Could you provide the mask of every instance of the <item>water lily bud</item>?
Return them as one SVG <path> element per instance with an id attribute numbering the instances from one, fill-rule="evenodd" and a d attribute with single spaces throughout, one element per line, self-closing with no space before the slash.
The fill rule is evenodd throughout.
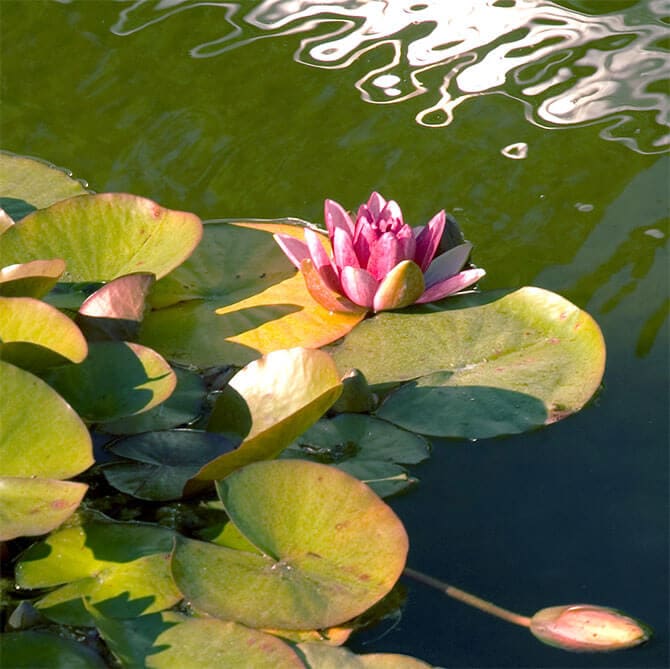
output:
<path id="1" fill-rule="evenodd" d="M 540 610 L 531 618 L 530 631 L 541 641 L 564 650 L 580 652 L 598 652 L 620 650 L 638 645 L 648 640 L 651 635 L 650 629 L 642 623 L 614 609 L 599 606 L 579 604 L 551 607 Z"/>
<path id="2" fill-rule="evenodd" d="M 375 408 L 376 402 L 375 396 L 371 391 L 366 379 L 362 372 L 357 369 L 351 369 L 342 377 L 343 391 L 339 398 L 331 408 L 337 413 L 366 413 L 371 411 Z"/>

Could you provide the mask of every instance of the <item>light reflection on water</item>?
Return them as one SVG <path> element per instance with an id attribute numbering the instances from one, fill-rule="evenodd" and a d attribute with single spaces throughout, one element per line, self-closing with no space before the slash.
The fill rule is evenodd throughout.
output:
<path id="1" fill-rule="evenodd" d="M 522 102 L 527 120 L 548 129 L 602 123 L 600 135 L 605 139 L 617 141 L 640 153 L 658 153 L 670 150 L 668 90 L 670 71 L 667 42 L 670 0 L 649 0 L 620 12 L 592 15 L 563 7 L 549 0 L 410 0 L 267 0 L 255 3 L 225 2 L 218 0 L 139 0 L 122 10 L 111 31 L 126 36 L 186 10 L 202 7 L 220 7 L 223 36 L 190 48 L 193 58 L 209 58 L 260 39 L 305 32 L 294 58 L 303 64 L 324 68 L 345 68 L 364 57 L 389 55 L 384 65 L 373 68 L 355 83 L 364 101 L 375 104 L 394 104 L 424 95 L 427 104 L 415 117 L 417 123 L 431 128 L 450 125 L 456 109 L 471 97 L 500 93 Z"/>

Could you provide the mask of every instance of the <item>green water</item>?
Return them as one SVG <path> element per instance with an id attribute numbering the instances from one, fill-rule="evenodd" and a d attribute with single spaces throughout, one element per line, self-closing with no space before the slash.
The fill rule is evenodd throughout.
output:
<path id="1" fill-rule="evenodd" d="M 642 648 L 606 657 L 571 655 L 538 644 L 526 633 L 413 584 L 399 625 L 352 641 L 358 652 L 399 651 L 448 667 L 663 667 L 668 665 L 667 611 L 668 387 L 668 166 L 655 109 L 625 110 L 625 85 L 604 96 L 614 110 L 589 124 L 548 122 L 514 78 L 462 101 L 444 126 L 444 109 L 426 113 L 438 101 L 446 67 L 429 68 L 419 77 L 428 92 L 393 103 L 369 82 L 393 60 L 393 45 L 380 37 L 378 46 L 326 67 L 310 58 L 300 40 L 322 37 L 339 25 L 333 8 L 320 12 L 330 20 L 295 34 L 246 26 L 245 43 L 217 55 L 215 46 L 190 51 L 234 32 L 222 3 L 171 3 L 151 2 L 0 0 L 1 95 L 0 140 L 3 148 L 66 166 L 97 191 L 130 191 L 207 218 L 294 216 L 319 221 L 326 196 L 354 209 L 374 189 L 399 202 L 409 223 L 421 224 L 442 207 L 454 213 L 475 248 L 475 262 L 488 270 L 482 289 L 538 285 L 561 293 L 589 311 L 601 325 L 608 345 L 608 365 L 602 393 L 580 414 L 537 433 L 475 443 L 437 443 L 431 460 L 413 471 L 422 479 L 419 488 L 391 503 L 407 525 L 411 542 L 410 565 L 526 614 L 549 605 L 584 602 L 616 606 L 650 623 L 658 631 L 654 642 Z M 643 25 L 663 26 L 657 16 L 661 2 L 562 2 L 567 10 L 607 16 L 618 12 L 629 21 L 621 39 L 643 33 Z M 430 33 L 430 23 L 408 23 L 398 33 L 404 46 Z M 414 68 L 402 60 L 392 69 L 406 93 Z M 527 144 L 527 158 L 514 160 L 500 152 L 518 141 Z M 667 91 L 667 80 L 659 75 L 637 97 Z M 564 51 L 587 59 L 597 51 L 582 43 Z M 243 2 L 234 17 L 240 26 L 246 11 L 261 3 Z M 549 53 L 537 58 L 547 68 L 563 56 Z M 589 77 L 589 66 L 575 64 L 575 77 Z M 524 38 L 511 29 L 501 43 Z M 616 113 L 626 118 L 611 130 Z M 651 59 L 638 51 L 632 61 Z M 130 9 L 123 28 L 120 11 Z M 617 41 L 601 49 L 616 52 Z M 662 58 L 664 45 L 652 41 Z"/>

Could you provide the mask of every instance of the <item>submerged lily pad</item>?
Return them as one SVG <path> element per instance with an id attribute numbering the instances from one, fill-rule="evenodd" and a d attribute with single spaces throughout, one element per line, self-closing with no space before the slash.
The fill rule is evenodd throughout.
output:
<path id="1" fill-rule="evenodd" d="M 127 194 L 108 193 L 93 195 L 84 195 L 59 202 L 30 214 L 0 235 L 0 266 L 46 258 L 64 258 L 68 265 L 63 277 L 64 282 L 87 282 L 105 281 L 136 272 L 150 272 L 160 278 L 182 263 L 191 253 L 200 240 L 203 231 L 200 219 L 194 214 L 166 209 L 147 199 Z"/>
<path id="2" fill-rule="evenodd" d="M 83 498 L 88 486 L 82 483 L 30 477 L 8 477 L 0 476 L 0 541 L 6 541 L 21 536 L 33 536 L 47 533 L 59 526 L 76 510 Z"/>
<path id="3" fill-rule="evenodd" d="M 406 312 L 381 314 L 367 321 L 349 335 L 332 353 L 341 369 L 356 367 L 364 373 L 372 386 L 382 390 L 410 379 L 416 379 L 391 393 L 375 414 L 410 431 L 436 436 L 478 438 L 521 432 L 558 420 L 579 410 L 598 389 L 604 372 L 605 348 L 603 337 L 596 323 L 588 314 L 558 295 L 542 289 L 527 287 L 505 295 L 498 299 L 485 295 L 453 297 L 446 303 L 416 308 Z"/>
<path id="4" fill-rule="evenodd" d="M 61 259 L 57 258 L 49 260 L 35 260 L 30 262 L 11 265 L 0 269 L 0 295 L 7 297 L 28 297 L 39 298 L 47 294 L 56 283 L 65 270 L 67 264 Z"/>
<path id="5" fill-rule="evenodd" d="M 173 558 L 173 574 L 184 595 L 196 608 L 218 618 L 237 621 L 253 627 L 294 630 L 320 629 L 337 625 L 365 611 L 390 591 L 404 567 L 408 546 L 406 531 L 391 509 L 364 484 L 335 468 L 310 462 L 282 460 L 255 463 L 236 471 L 216 486 L 229 517 L 242 533 L 262 554 L 227 548 L 199 541 L 179 538 Z"/>
<path id="6" fill-rule="evenodd" d="M 172 500 L 181 498 L 186 483 L 205 465 L 223 454 L 231 451 L 239 445 L 240 440 L 219 434 L 192 430 L 167 430 L 150 432 L 132 436 L 114 443 L 109 450 L 115 454 L 129 460 L 108 464 L 103 470 L 105 477 L 110 484 L 119 490 L 140 499 L 153 500 Z"/>
<path id="7" fill-rule="evenodd" d="M 46 667 L 50 669 L 104 669 L 108 666 L 94 651 L 79 642 L 50 633 L 33 631 L 3 633 L 0 637 L 0 655 L 4 667 L 14 669 L 34 669 Z"/>
<path id="8" fill-rule="evenodd" d="M 175 374 L 166 361 L 155 351 L 134 343 L 109 341 L 92 343 L 89 347 L 89 355 L 81 364 L 60 367 L 49 372 L 45 377 L 51 385 L 59 391 L 84 419 L 91 421 L 103 421 L 136 414 L 150 409 L 162 402 L 170 396 L 176 385 Z"/>
<path id="9" fill-rule="evenodd" d="M 87 343 L 80 329 L 65 315 L 45 302 L 28 297 L 0 297 L 0 338 L 2 345 L 0 352 L 2 359 L 21 367 L 37 371 L 46 367 L 71 362 L 79 363 L 86 357 L 88 350 Z"/>
<path id="10" fill-rule="evenodd" d="M 91 437 L 83 422 L 62 397 L 39 378 L 6 362 L 0 361 L 0 474 L 7 476 L 28 477 L 43 477 L 61 479 L 76 475 L 90 466 L 93 462 Z"/>
<path id="11" fill-rule="evenodd" d="M 352 414 L 341 414 L 332 419 L 322 419 L 306 431 L 288 448 L 281 454 L 281 458 L 298 458 L 330 464 L 339 468 L 366 483 L 380 496 L 387 496 L 398 492 L 415 482 L 401 464 L 417 464 L 430 456 L 430 445 L 425 439 L 384 421 L 366 415 Z"/>
<path id="12" fill-rule="evenodd" d="M 88 193 L 84 183 L 74 178 L 66 171 L 43 161 L 10 153 L 5 151 L 0 151 L 0 207 L 16 222 L 36 209 L 45 208 L 58 201 Z"/>
<path id="13" fill-rule="evenodd" d="M 239 434 L 244 439 L 240 447 L 205 466 L 195 477 L 200 480 L 219 480 L 234 470 L 248 463 L 275 457 L 300 434 L 317 420 L 339 397 L 342 387 L 336 367 L 330 356 L 323 351 L 295 348 L 271 353 L 249 364 L 232 378 L 227 389 L 216 402 L 207 429 L 214 432 Z"/>
<path id="14" fill-rule="evenodd" d="M 203 367 L 225 363 L 243 365 L 269 351 L 298 346 L 316 348 L 343 336 L 361 320 L 363 315 L 330 313 L 314 301 L 305 288 L 303 279 L 294 269 L 272 237 L 271 231 L 302 235 L 302 226 L 279 221 L 271 222 L 228 223 L 211 221 L 205 224 L 203 242 L 183 265 L 157 283 L 152 292 L 151 301 L 155 310 L 146 315 L 139 340 L 156 349 L 170 359 Z"/>

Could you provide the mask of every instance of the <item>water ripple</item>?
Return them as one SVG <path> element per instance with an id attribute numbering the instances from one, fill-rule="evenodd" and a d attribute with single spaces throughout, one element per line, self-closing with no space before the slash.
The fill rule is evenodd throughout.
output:
<path id="1" fill-rule="evenodd" d="M 495 94 L 508 96 L 522 102 L 527 120 L 542 127 L 555 128 L 601 124 L 600 135 L 605 139 L 620 142 L 640 153 L 658 153 L 670 150 L 668 87 L 670 68 L 668 28 L 670 21 L 670 0 L 647 0 L 617 12 L 595 14 L 576 11 L 549 0 L 392 0 L 266 0 L 255 4 L 210 0 L 138 0 L 121 11 L 112 31 L 118 35 L 129 35 L 183 11 L 201 7 L 221 7 L 223 36 L 190 48 L 192 58 L 209 58 L 261 39 L 299 33 L 304 35 L 293 59 L 306 65 L 323 68 L 344 68 L 373 54 L 386 63 L 369 71 L 355 83 L 364 101 L 375 104 L 394 104 L 423 95 L 427 104 L 416 116 L 416 122 L 426 127 L 443 127 L 451 124 L 456 109 L 472 97 Z"/>

